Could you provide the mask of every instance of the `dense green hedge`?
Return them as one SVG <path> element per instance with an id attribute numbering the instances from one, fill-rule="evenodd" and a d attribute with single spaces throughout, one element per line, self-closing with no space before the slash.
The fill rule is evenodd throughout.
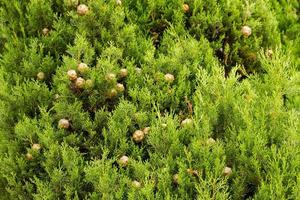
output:
<path id="1" fill-rule="evenodd" d="M 300 199 L 300 39 L 300 4 L 298 0 L 258 0 L 252 1 L 230 0 L 85 0 L 0 0 L 0 199 L 211 199 Z"/>

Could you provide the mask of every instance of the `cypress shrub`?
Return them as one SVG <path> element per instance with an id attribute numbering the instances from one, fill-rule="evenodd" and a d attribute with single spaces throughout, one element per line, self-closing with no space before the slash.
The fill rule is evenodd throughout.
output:
<path id="1" fill-rule="evenodd" d="M 1 0 L 0 6 L 0 199 L 211 199 L 299 199 L 300 193 L 300 43 L 299 0 L 259 0 L 253 1 L 223 0 L 219 1 L 181 0 L 54 0 L 50 1 L 32 0 Z"/>

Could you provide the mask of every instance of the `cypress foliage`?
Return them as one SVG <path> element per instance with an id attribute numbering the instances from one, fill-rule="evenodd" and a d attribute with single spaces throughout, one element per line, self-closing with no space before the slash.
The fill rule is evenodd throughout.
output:
<path id="1" fill-rule="evenodd" d="M 50 1 L 32 0 L 1 0 L 0 6 L 0 199 L 211 199 L 299 199 L 300 193 L 300 48 L 299 19 L 300 3 L 296 0 L 258 0 L 254 1 L 222 0 L 203 1 L 199 0 L 176 1 L 172 0 L 54 0 Z"/>

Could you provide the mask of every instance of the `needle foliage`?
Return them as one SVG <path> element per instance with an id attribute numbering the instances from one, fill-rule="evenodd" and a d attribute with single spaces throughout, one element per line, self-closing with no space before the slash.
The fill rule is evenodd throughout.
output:
<path id="1" fill-rule="evenodd" d="M 297 200 L 300 196 L 300 20 L 300 4 L 298 0 L 123 0 L 21 0 L 0 0 L 0 199 L 24 200 L 89 199 L 217 199 Z M 77 78 L 82 77 L 84 86 L 79 88 L 77 81 L 70 81 L 68 70 L 76 70 Z M 147 128 L 144 134 L 141 142 L 135 141 L 133 135 L 136 130 Z M 88 6 L 88 13 L 79 15 L 76 8 L 80 4 Z M 251 27 L 251 35 L 247 37 L 241 31 L 243 26 Z M 77 70 L 79 63 L 84 63 L 89 67 L 84 73 Z M 122 165 L 119 160 L 123 156 L 128 156 L 128 163 Z M 70 123 L 64 128 L 59 125 L 61 118 Z M 120 74 L 121 69 L 127 69 L 128 76 Z M 230 168 L 232 173 L 224 173 L 225 167 Z M 171 74 L 175 78 L 166 79 L 165 74 Z"/>

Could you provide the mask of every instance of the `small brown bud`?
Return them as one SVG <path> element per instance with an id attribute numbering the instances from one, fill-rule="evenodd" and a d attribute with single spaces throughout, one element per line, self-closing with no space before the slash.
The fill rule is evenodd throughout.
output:
<path id="1" fill-rule="evenodd" d="M 122 1 L 120 0 L 116 0 L 116 4 L 120 6 L 121 4 L 122 6 Z"/>
<path id="2" fill-rule="evenodd" d="M 58 100 L 60 97 L 60 95 L 59 94 L 55 94 L 54 96 L 54 100 Z"/>
<path id="3" fill-rule="evenodd" d="M 123 166 L 124 167 L 128 165 L 129 159 L 128 157 L 124 155 L 125 156 L 122 156 L 119 160 L 119 165 Z"/>
<path id="4" fill-rule="evenodd" d="M 84 4 L 81 4 L 77 6 L 77 11 L 78 15 L 83 16 L 87 14 L 88 14 L 89 10 L 88 6 Z"/>
<path id="5" fill-rule="evenodd" d="M 82 74 L 86 73 L 89 69 L 90 68 L 86 65 L 88 64 L 83 63 L 79 63 L 81 64 L 78 64 L 77 70 Z"/>
<path id="6" fill-rule="evenodd" d="M 77 78 L 75 83 L 76 87 L 80 89 L 84 88 L 85 84 L 85 80 L 83 78 L 79 77 L 80 78 Z"/>
<path id="7" fill-rule="evenodd" d="M 70 126 L 69 120 L 65 119 L 60 119 L 58 123 L 58 127 L 62 129 L 68 129 Z"/>
<path id="8" fill-rule="evenodd" d="M 144 132 L 140 130 L 136 130 L 133 135 L 133 140 L 138 143 L 142 141 L 143 141 L 143 140 L 145 136 Z"/>
<path id="9" fill-rule="evenodd" d="M 91 79 L 87 79 L 85 82 L 85 87 L 89 89 L 94 87 L 94 83 Z"/>
<path id="10" fill-rule="evenodd" d="M 132 185 L 136 188 L 141 188 L 141 183 L 138 181 L 134 180 L 132 183 Z"/>
<path id="11" fill-rule="evenodd" d="M 198 177 L 199 176 L 199 172 L 196 170 L 189 168 L 187 169 L 187 173 L 193 176 Z"/>
<path id="12" fill-rule="evenodd" d="M 124 92 L 125 89 L 123 84 L 119 83 L 117 83 L 116 88 L 117 91 L 120 92 Z"/>
<path id="13" fill-rule="evenodd" d="M 146 135 L 150 132 L 151 128 L 149 127 L 145 127 L 143 130 L 144 134 Z"/>
<path id="14" fill-rule="evenodd" d="M 208 144 L 206 145 L 211 145 L 215 144 L 216 141 L 212 138 L 208 138 L 206 142 Z"/>
<path id="15" fill-rule="evenodd" d="M 135 68 L 135 70 L 137 74 L 141 74 L 142 73 L 142 69 L 140 68 Z"/>
<path id="16" fill-rule="evenodd" d="M 128 70 L 124 68 L 122 68 L 121 70 L 120 68 L 119 76 L 122 78 L 124 78 L 128 76 Z"/>
<path id="17" fill-rule="evenodd" d="M 26 156 L 27 160 L 33 160 L 33 157 L 31 153 L 27 153 Z"/>
<path id="18" fill-rule="evenodd" d="M 45 36 L 47 36 L 49 33 L 51 31 L 47 28 L 43 28 L 42 30 L 42 34 Z"/>
<path id="19" fill-rule="evenodd" d="M 242 33 L 244 37 L 249 37 L 250 36 L 252 32 L 250 27 L 248 26 L 243 26 L 241 30 Z"/>
<path id="20" fill-rule="evenodd" d="M 193 169 L 189 168 L 188 167 L 187 172 L 188 174 L 192 175 Z"/>
<path id="21" fill-rule="evenodd" d="M 32 145 L 32 149 L 36 151 L 39 151 L 41 149 L 41 145 L 37 143 L 35 143 Z"/>
<path id="22" fill-rule="evenodd" d="M 193 120 L 188 118 L 186 119 L 181 122 L 181 126 L 183 127 L 188 126 L 193 124 Z"/>
<path id="23" fill-rule="evenodd" d="M 179 174 L 174 174 L 173 177 L 173 183 L 177 185 L 178 183 L 179 178 Z"/>
<path id="24" fill-rule="evenodd" d="M 108 92 L 108 96 L 109 98 L 113 98 L 117 96 L 117 94 L 118 94 L 116 89 L 112 88 L 114 89 L 112 89 Z"/>
<path id="25" fill-rule="evenodd" d="M 166 73 L 164 77 L 167 82 L 172 83 L 174 80 L 174 76 L 173 75 L 168 73 L 167 75 Z"/>
<path id="26" fill-rule="evenodd" d="M 268 49 L 266 53 L 266 54 L 268 58 L 272 58 L 273 54 L 273 53 L 272 49 Z"/>
<path id="27" fill-rule="evenodd" d="M 183 4 L 183 10 L 185 13 L 189 12 L 189 8 L 190 9 L 188 4 Z"/>
<path id="28" fill-rule="evenodd" d="M 75 70 L 68 70 L 67 74 L 69 78 L 69 80 L 73 81 L 77 79 L 77 74 Z"/>
<path id="29" fill-rule="evenodd" d="M 44 80 L 45 76 L 44 72 L 39 72 L 37 75 L 37 79 L 41 81 Z"/>
<path id="30" fill-rule="evenodd" d="M 199 172 L 197 170 L 193 170 L 192 173 L 193 176 L 198 177 L 199 176 Z"/>
<path id="31" fill-rule="evenodd" d="M 110 82 L 115 81 L 116 77 L 117 76 L 113 73 L 108 73 L 105 77 L 106 80 Z"/>
<path id="32" fill-rule="evenodd" d="M 230 176 L 232 173 L 232 169 L 229 167 L 225 167 L 223 171 L 223 175 L 228 176 Z"/>

